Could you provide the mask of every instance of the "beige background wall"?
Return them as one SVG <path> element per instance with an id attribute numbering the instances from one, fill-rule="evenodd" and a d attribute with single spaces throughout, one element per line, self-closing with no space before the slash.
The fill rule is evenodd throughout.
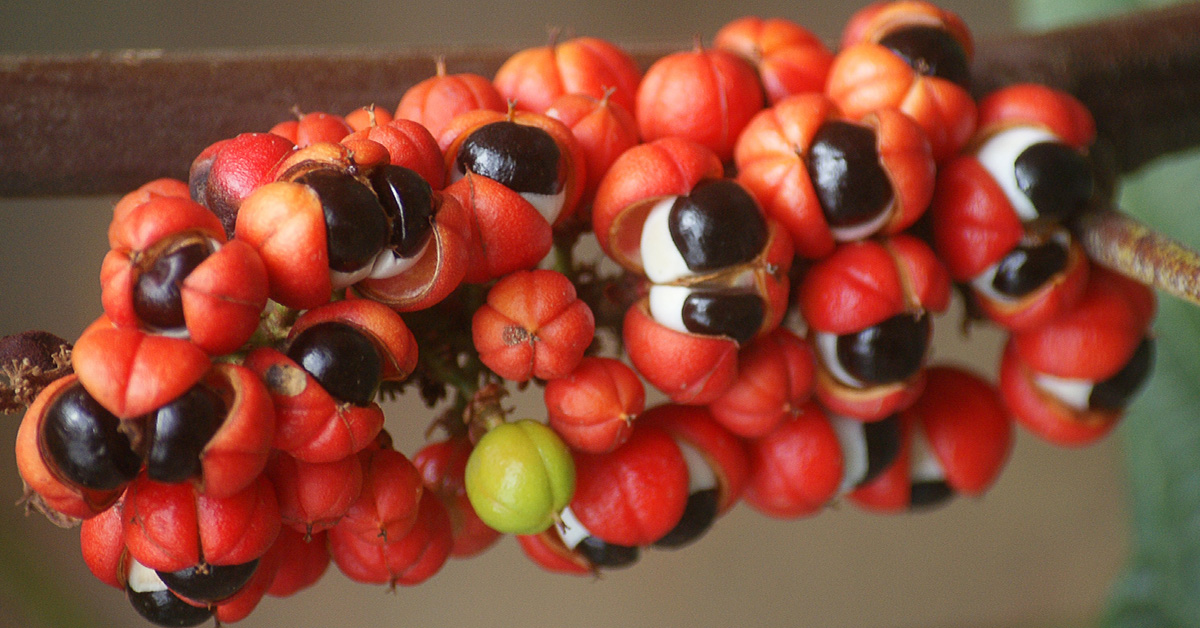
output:
<path id="1" fill-rule="evenodd" d="M 725 626 L 732 625 L 853 627 L 1058 626 L 1081 624 L 1100 608 L 1108 586 L 1124 559 L 1126 527 L 1119 454 L 1114 441 L 1081 451 L 1060 451 L 1022 435 L 1006 472 L 990 495 L 919 516 L 887 517 L 863 514 L 846 504 L 811 519 L 789 522 L 770 520 L 742 505 L 695 545 L 675 553 L 648 552 L 638 566 L 594 580 L 548 575 L 531 564 L 509 538 L 480 558 L 451 563 L 430 582 L 390 595 L 380 588 L 351 584 L 332 568 L 318 587 L 289 600 L 267 599 L 246 626 Z M 747 13 L 794 18 L 830 41 L 858 3 L 754 1 L 743 3 L 560 1 L 502 7 L 474 0 L 436 5 L 400 2 L 347 6 L 320 3 L 210 2 L 175 11 L 173 2 L 135 2 L 102 7 L 93 2 L 8 2 L 0 3 L 0 54 L 148 47 L 181 48 L 284 46 L 405 48 L 484 43 L 522 47 L 542 44 L 548 24 L 623 42 L 689 42 L 695 32 L 709 37 L 725 20 Z M 0 335 L 41 327 L 72 339 L 99 311 L 98 272 L 111 198 L 0 201 Z M 96 626 L 141 625 L 119 594 L 94 581 L 78 557 L 77 532 L 55 529 L 38 517 L 24 518 L 11 504 L 20 494 L 9 445 L 0 452 L 0 626 L 40 626 L 35 595 L 54 605 L 96 613 Z M 941 324 L 937 358 L 994 360 L 998 336 L 984 334 L 962 349 L 953 320 Z M 981 37 L 1010 28 L 1006 3 L 944 2 L 962 14 Z M 388 408 L 389 426 L 411 454 L 431 413 L 418 406 Z M 12 443 L 18 418 L 0 416 L 0 442 Z"/>

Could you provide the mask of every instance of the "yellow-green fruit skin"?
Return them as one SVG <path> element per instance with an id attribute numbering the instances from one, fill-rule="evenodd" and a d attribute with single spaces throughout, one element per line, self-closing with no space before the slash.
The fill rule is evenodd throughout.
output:
<path id="1" fill-rule="evenodd" d="M 552 429 L 535 421 L 527 419 L 494 427 L 478 441 L 467 462 L 465 473 L 465 487 L 472 507 L 483 522 L 501 533 L 525 535 L 539 533 L 553 524 L 555 517 L 571 500 L 575 486 L 575 468 L 569 449 Z"/>

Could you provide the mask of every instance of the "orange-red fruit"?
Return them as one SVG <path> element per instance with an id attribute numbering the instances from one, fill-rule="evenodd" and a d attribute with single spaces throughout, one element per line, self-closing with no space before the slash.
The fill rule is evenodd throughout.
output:
<path id="1" fill-rule="evenodd" d="M 357 455 L 352 454 L 337 461 L 318 463 L 307 463 L 296 459 L 281 451 L 276 451 L 271 459 L 267 472 L 276 490 L 283 523 L 287 528 L 310 537 L 314 533 L 329 529 L 340 521 L 352 503 L 357 500 L 361 491 L 363 480 L 362 464 Z"/>
<path id="2" fill-rule="evenodd" d="M 745 60 L 732 53 L 717 49 L 699 49 L 675 53 L 658 60 L 649 68 L 638 87 L 635 114 L 643 141 L 649 141 L 674 136 L 685 138 L 699 143 L 714 151 L 723 162 L 732 159 L 735 141 L 752 116 L 764 107 L 762 87 L 754 68 Z"/>
<path id="3" fill-rule="evenodd" d="M 790 95 L 802 93 L 823 91 L 833 55 L 815 34 L 792 21 L 780 18 L 765 19 L 754 16 L 747 16 L 728 23 L 716 32 L 713 46 L 739 55 L 754 64 L 758 71 L 769 104 L 773 104 Z"/>
<path id="4" fill-rule="evenodd" d="M 379 545 L 393 542 L 406 536 L 417 521 L 419 504 L 424 492 L 421 476 L 411 461 L 401 453 L 388 448 L 368 449 L 359 454 L 364 474 L 361 494 L 349 507 L 338 525 L 343 531 L 356 535 L 362 542 Z"/>
<path id="5" fill-rule="evenodd" d="M 347 114 L 344 119 L 349 127 L 355 132 L 377 126 L 383 126 L 388 124 L 393 120 L 393 116 L 391 112 L 371 104 L 354 110 Z"/>
<path id="6" fill-rule="evenodd" d="M 441 190 L 445 183 L 445 170 L 442 153 L 433 134 L 425 127 L 415 121 L 404 119 L 398 119 L 361 129 L 347 136 L 342 142 L 364 139 L 372 140 L 387 149 L 391 164 L 408 168 L 418 173 L 435 190 Z"/>
<path id="7" fill-rule="evenodd" d="M 525 381 L 531 378 L 552 379 L 567 375 L 578 365 L 594 336 L 595 326 L 593 315 L 587 304 L 577 298 L 574 286 L 563 274 L 553 271 L 537 269 L 510 274 L 499 282 L 489 291 L 486 304 L 478 309 L 472 319 L 472 336 L 481 361 L 500 376 L 513 381 Z"/>
<path id="8" fill-rule="evenodd" d="M 445 74 L 444 64 L 439 64 L 436 76 L 423 80 L 407 90 L 402 97 L 395 113 L 395 118 L 414 121 L 426 127 L 434 137 L 438 137 L 447 124 L 458 115 L 479 109 L 503 112 L 507 109 L 506 101 L 487 78 L 474 73 Z"/>
<path id="9" fill-rule="evenodd" d="M 281 531 L 271 550 L 279 553 L 280 558 L 276 573 L 267 592 L 268 596 L 287 597 L 316 584 L 324 574 L 330 562 L 325 532 L 321 532 L 309 537 L 286 526 Z"/>
<path id="10" fill-rule="evenodd" d="M 718 493 L 717 514 L 723 514 L 733 507 L 741 497 L 749 478 L 749 460 L 744 441 L 717 423 L 709 411 L 702 406 L 664 404 L 648 409 L 641 418 L 642 423 L 665 430 L 683 446 L 688 446 L 695 450 L 712 471 L 716 479 Z"/>
<path id="11" fill-rule="evenodd" d="M 451 522 L 453 541 L 451 557 L 465 558 L 477 555 L 490 548 L 502 535 L 484 523 L 475 512 L 467 496 L 464 479 L 466 464 L 472 448 L 470 441 L 464 437 L 452 437 L 445 440 L 428 443 L 411 460 L 420 473 L 427 491 L 431 491 L 442 500 Z"/>
<path id="12" fill-rule="evenodd" d="M 565 94 L 577 93 L 602 98 L 606 90 L 613 89 L 612 99 L 628 110 L 633 111 L 635 94 L 641 79 L 641 70 L 631 56 L 619 47 L 602 39 L 591 37 L 578 37 L 559 44 L 527 49 L 512 55 L 497 71 L 493 83 L 504 99 L 515 102 L 519 109 L 541 113 L 550 107 L 555 99 Z"/>
<path id="13" fill-rule="evenodd" d="M 321 112 L 311 112 L 301 116 L 296 120 L 282 122 L 271 128 L 269 132 L 287 139 L 294 143 L 299 149 L 320 142 L 339 142 L 353 130 L 342 116 Z"/>
<path id="14" fill-rule="evenodd" d="M 440 500 L 431 493 L 424 493 L 421 498 L 416 524 L 402 538 L 390 540 L 385 544 L 369 543 L 351 531 L 336 527 L 328 532 L 330 552 L 335 564 L 350 579 L 360 583 L 412 586 L 424 581 L 436 573 L 448 559 L 452 542 L 450 521 Z"/>
<path id="15" fill-rule="evenodd" d="M 584 357 L 577 367 L 566 376 L 546 382 L 544 397 L 549 425 L 574 449 L 590 453 L 603 453 L 616 448 L 627 440 L 633 429 L 633 421 L 645 407 L 645 391 L 640 379 L 630 367 L 615 359 L 603 357 Z"/>
<path id="16" fill-rule="evenodd" d="M 753 508 L 770 516 L 780 518 L 794 518 L 814 514 L 825 506 L 835 495 L 842 481 L 843 467 L 843 456 L 837 436 L 824 411 L 814 402 L 810 402 L 789 416 L 768 434 L 749 442 L 750 478 L 743 497 Z"/>
<path id="17" fill-rule="evenodd" d="M 606 454 L 575 453 L 576 475 L 576 488 L 570 507 L 580 523 L 596 537 L 609 543 L 627 546 L 639 546 L 651 544 L 673 529 L 683 515 L 688 495 L 688 474 L 686 462 L 678 446 L 666 431 L 653 426 L 639 426 L 624 445 Z"/>
<path id="18" fill-rule="evenodd" d="M 592 199 L 601 179 L 615 160 L 625 151 L 638 144 L 640 140 L 636 121 L 629 110 L 611 99 L 611 93 L 607 93 L 601 98 L 579 93 L 564 94 L 553 101 L 544 114 L 564 123 L 569 128 L 579 144 L 585 157 L 587 168 L 587 181 L 583 197 L 584 204 Z"/>
<path id="19" fill-rule="evenodd" d="M 706 404 L 720 397 L 736 380 L 738 345 L 733 339 L 722 336 L 710 336 L 676 331 L 656 322 L 649 313 L 646 298 L 627 309 L 623 326 L 624 343 L 634 368 L 652 385 L 676 403 L 695 404 Z"/>
<path id="20" fill-rule="evenodd" d="M 730 431 L 742 437 L 753 438 L 765 435 L 807 402 L 813 393 L 815 373 L 815 360 L 811 348 L 806 340 L 787 329 L 779 328 L 757 339 L 740 350 L 737 379 L 724 394 L 708 406 L 715 420 Z"/>

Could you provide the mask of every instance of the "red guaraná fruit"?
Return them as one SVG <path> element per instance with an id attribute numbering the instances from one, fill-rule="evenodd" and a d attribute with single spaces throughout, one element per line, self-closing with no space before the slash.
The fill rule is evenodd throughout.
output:
<path id="1" fill-rule="evenodd" d="M 436 63 L 436 75 L 411 86 L 403 95 L 395 113 L 395 118 L 414 121 L 427 128 L 434 137 L 439 137 L 442 131 L 451 120 L 459 115 L 479 109 L 503 112 L 507 110 L 507 101 L 499 94 L 490 80 L 483 76 L 471 73 L 446 74 L 445 59 L 439 58 Z"/>
<path id="2" fill-rule="evenodd" d="M 378 126 L 383 126 L 389 124 L 393 119 L 392 113 L 384 109 L 378 108 L 375 104 L 371 104 L 355 109 L 343 117 L 354 133 L 355 132 Z"/>
<path id="3" fill-rule="evenodd" d="M 576 297 L 574 286 L 567 277 L 555 271 L 536 269 L 509 274 L 489 290 L 486 303 L 475 312 L 472 322 L 472 337 L 481 361 L 500 376 L 513 381 L 525 381 L 531 378 L 552 379 L 565 376 L 575 369 L 594 336 L 595 324 L 590 307 Z"/>
<path id="4" fill-rule="evenodd" d="M 1067 94 L 1041 86 L 1022 84 L 996 91 L 981 102 L 981 122 L 970 151 L 948 163 L 940 172 L 933 207 L 933 236 L 939 253 L 955 281 L 968 282 L 982 312 L 995 322 L 1009 329 L 1030 329 L 1050 320 L 1071 307 L 1086 285 L 1089 265 L 1082 247 L 1064 225 L 1089 204 L 1095 192 L 1094 167 L 1086 153 L 1095 135 L 1093 119 L 1080 102 Z"/>
<path id="5" fill-rule="evenodd" d="M 279 165 L 278 180 L 258 189 L 245 200 L 238 214 L 236 236 L 256 249 L 266 266 L 272 299 L 286 306 L 301 309 L 312 308 L 329 301 L 332 292 L 349 286 L 369 275 L 379 254 L 384 251 L 390 240 L 392 222 L 369 175 L 376 167 L 387 164 L 388 152 L 378 143 L 364 140 L 351 147 L 339 144 L 319 143 L 298 151 Z"/>
<path id="6" fill-rule="evenodd" d="M 425 491 L 420 473 L 411 461 L 401 453 L 389 448 L 371 447 L 358 454 L 363 470 L 362 490 L 359 496 L 348 508 L 343 519 L 338 523 L 339 533 L 352 533 L 364 543 L 382 545 L 403 538 L 414 526 L 418 517 L 419 504 Z"/>
<path id="7" fill-rule="evenodd" d="M 451 523 L 440 500 L 430 492 L 424 492 L 421 498 L 417 520 L 408 533 L 399 539 L 390 540 L 385 544 L 369 543 L 353 532 L 337 526 L 328 532 L 330 552 L 335 564 L 350 579 L 360 583 L 411 586 L 421 583 L 434 575 L 447 562 L 452 544 Z"/>
<path id="8" fill-rule="evenodd" d="M 635 94 L 641 79 L 641 71 L 636 62 L 628 53 L 610 42 L 594 37 L 577 37 L 561 43 L 523 50 L 513 55 L 497 71 L 492 83 L 503 98 L 516 104 L 519 109 L 543 114 L 556 99 L 566 94 L 583 94 L 599 99 L 611 88 L 613 100 L 629 111 L 633 111 Z"/>
<path id="9" fill-rule="evenodd" d="M 272 456 L 267 469 L 267 474 L 275 488 L 283 524 L 289 529 L 303 534 L 305 538 L 311 538 L 313 534 L 329 529 L 339 522 L 353 503 L 359 498 L 363 482 L 362 462 L 355 453 L 333 462 L 309 463 L 298 460 L 281 451 L 276 451 Z"/>
<path id="10" fill-rule="evenodd" d="M 53 382 L 41 391 L 27 410 L 18 429 L 15 452 L 18 471 L 26 486 L 26 498 L 32 507 L 54 517 L 56 513 L 69 518 L 88 519 L 109 509 L 120 497 L 141 466 L 141 458 L 133 449 L 126 435 L 120 431 L 121 421 L 97 403 L 83 388 L 75 375 L 69 375 Z"/>
<path id="11" fill-rule="evenodd" d="M 788 96 L 800 93 L 823 91 L 833 56 L 818 37 L 810 31 L 790 20 L 779 18 L 764 19 L 756 16 L 748 16 L 728 22 L 715 34 L 713 46 L 737 54 L 751 62 L 757 70 L 769 103 L 773 105 Z"/>
<path id="12" fill-rule="evenodd" d="M 979 496 L 993 484 L 1008 458 L 1014 439 L 1012 421 L 994 386 L 971 372 L 952 366 L 936 366 L 928 369 L 928 382 L 925 391 L 915 403 L 900 414 L 902 441 L 900 455 L 888 469 L 850 494 L 852 501 L 871 510 L 888 512 L 939 505 L 958 494 Z"/>
<path id="13" fill-rule="evenodd" d="M 549 425 L 575 450 L 590 453 L 602 453 L 613 450 L 627 440 L 633 429 L 633 421 L 645 407 L 645 388 L 635 372 L 621 361 L 605 357 L 584 357 L 575 369 L 565 376 L 547 382 L 544 392 L 544 397 Z"/>
<path id="14" fill-rule="evenodd" d="M 704 49 L 698 46 L 694 50 L 675 53 L 662 57 L 650 66 L 638 88 L 635 111 L 642 140 L 649 141 L 674 136 L 689 139 L 710 148 L 723 162 L 732 159 L 735 141 L 748 122 L 765 105 L 762 87 L 757 74 L 751 64 L 735 54 L 718 49 Z"/>
<path id="15" fill-rule="evenodd" d="M 689 478 L 689 495 L 684 514 L 673 529 L 654 543 L 655 547 L 678 548 L 698 540 L 711 526 L 717 517 L 729 511 L 740 498 L 749 478 L 748 455 L 742 441 L 715 421 L 704 407 L 667 404 L 648 409 L 641 419 L 644 424 L 665 429 L 675 440 L 687 463 Z"/>
<path id="16" fill-rule="evenodd" d="M 286 138 L 299 148 L 303 148 L 315 143 L 326 142 L 338 142 L 351 133 L 352 129 L 344 117 L 324 112 L 310 112 L 305 114 L 298 114 L 296 120 L 291 120 L 279 123 L 270 129 L 270 133 Z"/>
<path id="17" fill-rule="evenodd" d="M 1045 440 L 1062 446 L 1078 446 L 1093 442 L 1107 434 L 1123 415 L 1125 409 L 1151 371 L 1153 362 L 1153 343 L 1148 330 L 1156 309 L 1154 293 L 1144 285 L 1102 268 L 1094 267 L 1081 299 L 1072 309 L 1040 327 L 1013 333 L 1005 350 L 1000 369 L 1000 389 L 1005 402 L 1020 424 Z"/>
<path id="18" fill-rule="evenodd" d="M 856 118 L 883 107 L 896 107 L 913 118 L 929 138 L 934 158 L 940 162 L 954 156 L 966 143 L 974 131 L 976 122 L 975 102 L 968 92 L 970 64 L 973 54 L 973 40 L 966 26 L 957 15 L 928 3 L 910 0 L 870 6 L 852 18 L 843 37 L 841 50 L 835 58 L 827 81 L 826 92 L 849 117 Z"/>
<path id="19" fill-rule="evenodd" d="M 226 240 L 220 221 L 204 207 L 185 198 L 150 193 L 144 202 L 120 206 L 108 231 L 111 248 L 101 268 L 102 302 L 109 320 L 119 327 L 138 327 L 157 333 L 187 338 L 209 354 L 218 355 L 234 351 L 248 340 L 256 327 L 268 292 L 266 269 L 255 251 L 243 242 Z"/>
<path id="20" fill-rule="evenodd" d="M 802 280 L 798 297 L 801 312 L 807 323 L 818 365 L 816 395 L 824 405 L 834 411 L 864 420 L 878 420 L 908 405 L 919 395 L 923 384 L 923 366 L 932 337 L 932 313 L 943 311 L 949 303 L 949 280 L 945 270 L 928 246 L 914 237 L 901 234 L 885 240 L 844 243 L 831 255 L 812 266 Z"/>
<path id="21" fill-rule="evenodd" d="M 267 594 L 276 597 L 288 597 L 317 583 L 326 571 L 330 562 L 330 558 L 325 532 L 321 532 L 309 537 L 286 526 L 281 531 L 270 551 L 278 553 L 280 557 L 279 564 Z"/>
<path id="22" fill-rule="evenodd" d="M 137 329 L 118 329 L 104 316 L 83 331 L 73 348 L 72 361 L 80 382 L 93 398 L 118 418 L 130 418 L 145 414 L 178 397 L 195 384 L 210 369 L 211 359 L 198 347 L 189 341 L 150 334 Z"/>
<path id="23" fill-rule="evenodd" d="M 814 355 L 808 341 L 787 329 L 781 327 L 753 341 L 739 351 L 737 380 L 721 396 L 708 405 L 714 419 L 728 430 L 742 437 L 753 438 L 765 435 L 792 413 L 804 405 L 813 394 L 816 368 Z"/>
<path id="24" fill-rule="evenodd" d="M 861 239 L 877 233 L 895 234 L 912 225 L 926 211 L 933 193 L 936 169 L 923 131 L 905 115 L 894 109 L 878 109 L 856 119 L 842 115 L 836 105 L 822 94 L 805 94 L 789 97 L 753 117 L 734 148 L 739 179 L 760 200 L 767 214 L 780 221 L 788 230 L 799 254 L 808 258 L 821 258 L 832 252 L 836 242 Z"/>
<path id="25" fill-rule="evenodd" d="M 586 205 L 591 202 L 601 179 L 615 160 L 625 151 L 638 144 L 640 140 L 636 120 L 628 110 L 611 99 L 611 88 L 600 98 L 578 93 L 565 94 L 555 99 L 544 113 L 549 117 L 559 120 L 569 127 L 581 148 L 587 165 L 587 182 L 581 202 Z"/>
<path id="26" fill-rule="evenodd" d="M 274 490 L 269 480 L 262 475 L 240 492 L 227 498 L 213 498 L 198 492 L 190 484 L 165 484 L 152 481 L 143 475 L 130 484 L 122 504 L 125 539 L 130 553 L 143 565 L 161 572 L 173 572 L 206 565 L 222 566 L 243 564 L 260 558 L 273 543 L 280 529 L 281 521 Z"/>
<path id="27" fill-rule="evenodd" d="M 796 518 L 814 514 L 824 508 L 836 495 L 843 479 L 843 455 L 838 438 L 824 410 L 814 402 L 810 402 L 786 418 L 769 433 L 747 443 L 750 465 L 749 479 L 743 496 L 746 502 L 758 511 L 775 518 Z"/>
<path id="28" fill-rule="evenodd" d="M 451 557 L 466 558 L 477 555 L 489 548 L 501 537 L 500 533 L 485 524 L 474 511 L 467 496 L 464 477 L 466 465 L 472 448 L 470 441 L 464 437 L 451 437 L 444 440 L 431 442 L 417 452 L 412 461 L 420 473 L 427 491 L 432 491 L 441 499 L 451 522 L 453 542 Z"/>
<path id="29" fill-rule="evenodd" d="M 242 203 L 255 189 L 274 180 L 276 165 L 292 153 L 295 147 L 292 141 L 271 133 L 247 133 L 215 143 L 200 153 L 190 167 L 188 185 L 192 199 L 208 208 L 219 218 L 227 236 L 233 238 L 237 216 Z"/>

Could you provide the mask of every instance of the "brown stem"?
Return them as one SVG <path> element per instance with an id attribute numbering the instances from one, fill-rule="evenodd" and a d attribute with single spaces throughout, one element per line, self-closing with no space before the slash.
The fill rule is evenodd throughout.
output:
<path id="1" fill-rule="evenodd" d="M 1091 212 L 1081 217 L 1076 226 L 1077 234 L 1089 257 L 1095 262 L 1145 284 L 1161 289 L 1174 296 L 1200 305 L 1200 253 L 1191 249 L 1121 212 L 1108 209 Z"/>

